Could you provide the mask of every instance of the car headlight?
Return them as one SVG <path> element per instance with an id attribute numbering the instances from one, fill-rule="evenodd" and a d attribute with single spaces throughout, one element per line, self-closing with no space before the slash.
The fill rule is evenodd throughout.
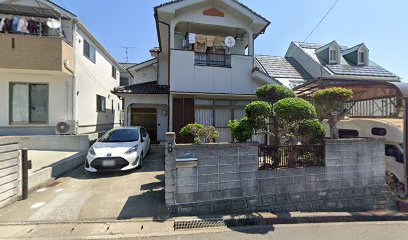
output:
<path id="1" fill-rule="evenodd" d="M 133 153 L 137 151 L 138 145 L 136 145 L 127 150 L 124 154 L 128 155 L 129 154 Z"/>
<path id="2" fill-rule="evenodd" d="M 96 155 L 96 154 L 93 147 L 91 147 L 88 152 L 90 155 Z"/>

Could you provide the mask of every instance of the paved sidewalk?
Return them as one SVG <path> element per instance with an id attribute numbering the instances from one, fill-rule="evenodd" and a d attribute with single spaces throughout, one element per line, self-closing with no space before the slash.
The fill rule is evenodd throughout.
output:
<path id="1" fill-rule="evenodd" d="M 250 226 L 255 227 L 259 225 L 273 227 L 274 225 L 291 224 L 320 223 L 351 222 L 360 222 L 403 221 L 408 224 L 408 214 L 397 212 L 386 212 L 370 212 L 356 213 L 338 212 L 316 213 L 303 213 L 297 212 L 277 214 L 265 213 L 255 213 L 246 215 L 210 217 L 183 217 L 160 221 L 149 218 L 143 218 L 135 220 L 113 221 L 89 221 L 67 222 L 52 222 L 0 223 L 0 239 L 130 239 L 148 237 L 162 237 L 161 239 L 172 236 L 187 236 L 191 234 L 214 233 L 229 231 L 234 231 L 243 226 Z M 189 223 L 205 220 L 214 220 L 216 219 L 223 219 L 225 224 L 223 227 L 213 228 L 195 228 L 184 230 L 174 230 L 174 225 L 181 221 Z M 189 239 L 185 237 L 182 239 Z"/>

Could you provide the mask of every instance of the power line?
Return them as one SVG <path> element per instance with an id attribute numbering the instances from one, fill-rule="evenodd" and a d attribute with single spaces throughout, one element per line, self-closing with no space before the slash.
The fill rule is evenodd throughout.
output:
<path id="1" fill-rule="evenodd" d="M 334 8 L 340 0 L 336 0 L 329 10 L 326 13 L 323 17 L 315 27 L 307 36 L 304 40 L 303 43 L 307 41 L 307 40 L 314 32 L 320 25 L 325 19 Z"/>

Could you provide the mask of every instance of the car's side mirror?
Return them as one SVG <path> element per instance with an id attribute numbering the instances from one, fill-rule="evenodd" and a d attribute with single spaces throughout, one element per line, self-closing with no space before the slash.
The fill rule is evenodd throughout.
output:
<path id="1" fill-rule="evenodd" d="M 143 143 L 145 141 L 143 137 L 141 137 L 141 142 Z"/>

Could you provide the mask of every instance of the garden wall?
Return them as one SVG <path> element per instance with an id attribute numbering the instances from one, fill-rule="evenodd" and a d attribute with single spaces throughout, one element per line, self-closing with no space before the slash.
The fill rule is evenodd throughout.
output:
<path id="1" fill-rule="evenodd" d="M 330 141 L 326 141 L 326 166 L 290 169 L 258 170 L 258 143 L 209 144 L 205 145 L 174 145 L 175 133 L 167 133 L 166 161 L 165 165 L 166 203 L 174 215 L 202 215 L 220 213 L 258 211 L 284 212 L 289 211 L 358 211 L 389 208 L 394 207 L 395 203 L 392 196 L 387 190 L 385 182 L 384 142 L 363 139 Z"/>

